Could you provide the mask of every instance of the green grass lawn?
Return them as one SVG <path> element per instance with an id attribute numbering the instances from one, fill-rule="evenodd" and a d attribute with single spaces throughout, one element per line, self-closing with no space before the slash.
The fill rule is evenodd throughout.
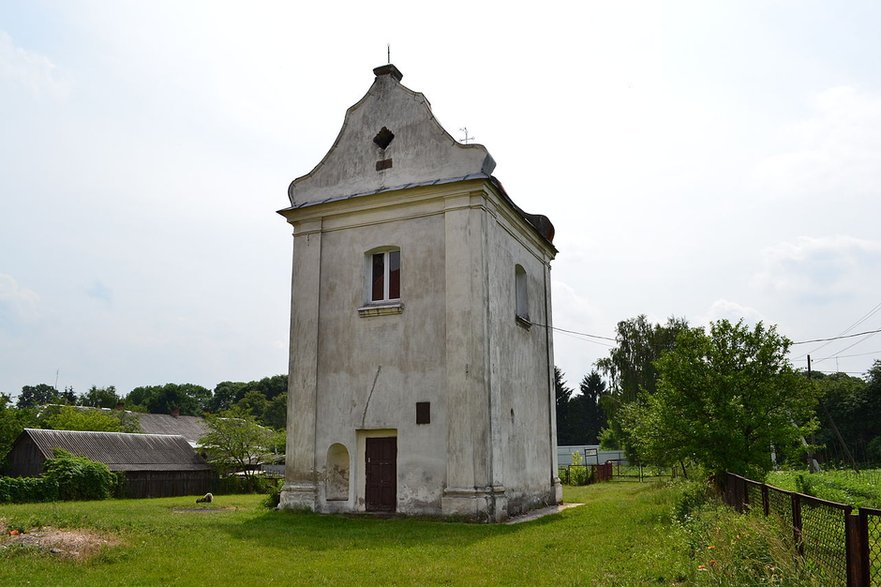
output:
<path id="1" fill-rule="evenodd" d="M 195 505 L 192 498 L 0 505 L 0 515 L 8 528 L 22 527 L 27 531 L 41 526 L 93 529 L 103 535 L 116 537 L 121 543 L 85 561 L 61 560 L 56 556 L 22 548 L 0 549 L 0 585 L 122 585 L 314 584 L 357 585 L 492 584 L 518 585 L 614 585 L 677 584 L 690 581 L 695 572 L 684 543 L 669 525 L 675 490 L 656 483 L 608 483 L 565 490 L 565 501 L 587 504 L 531 522 L 513 525 L 481 525 L 424 520 L 329 516 L 266 510 L 261 504 L 263 496 L 238 495 L 217 497 L 211 513 L 178 511 Z"/>
<path id="2" fill-rule="evenodd" d="M 769 473 L 766 483 L 783 489 L 805 493 L 824 499 L 859 507 L 881 508 L 881 469 L 867 469 L 859 472 L 848 470 L 825 470 L 819 473 L 810 473 L 806 471 L 780 471 Z"/>

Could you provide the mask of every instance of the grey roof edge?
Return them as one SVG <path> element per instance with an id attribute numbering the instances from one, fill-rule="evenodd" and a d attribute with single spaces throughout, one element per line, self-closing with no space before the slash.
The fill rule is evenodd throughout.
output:
<path id="1" fill-rule="evenodd" d="M 131 449 L 148 450 L 152 453 L 163 455 L 170 460 L 163 462 L 147 461 L 152 464 L 189 466 L 205 464 L 204 460 L 183 436 L 166 434 L 147 434 L 97 431 L 80 431 L 25 428 L 16 440 L 14 446 L 28 438 L 32 441 L 44 458 L 53 458 L 55 447 L 62 448 L 76 455 L 84 456 L 109 465 L 121 466 L 126 463 L 134 466 L 147 464 L 143 461 L 128 461 L 125 457 L 118 459 L 123 455 L 133 456 Z M 96 453 L 93 449 L 95 441 L 101 442 L 104 448 Z M 175 460 L 181 456 L 183 460 Z"/>
<path id="2" fill-rule="evenodd" d="M 497 188 L 504 201 L 516 211 L 524 220 L 551 248 L 555 255 L 558 251 L 553 244 L 555 229 L 548 216 L 528 213 L 515 204 L 499 180 L 495 177 L 484 172 L 479 172 L 464 176 L 432 180 L 382 188 L 374 190 L 327 198 L 316 202 L 306 202 L 276 211 L 281 215 L 286 217 L 288 212 L 301 209 L 367 196 L 413 188 L 447 184 L 479 179 L 488 180 L 493 186 Z"/>
<path id="3" fill-rule="evenodd" d="M 115 436 L 119 435 L 130 436 L 134 435 L 142 437 L 158 437 L 162 438 L 175 437 L 179 437 L 186 441 L 186 438 L 179 434 L 136 433 L 120 432 L 98 431 L 59 430 L 54 429 L 32 428 L 24 428 L 24 431 L 43 433 L 57 433 L 61 432 L 66 433 L 88 435 L 102 435 Z"/>
<path id="4" fill-rule="evenodd" d="M 440 185 L 475 179 L 491 179 L 491 175 L 481 172 L 466 175 L 440 179 L 427 180 L 419 182 L 415 182 L 393 186 L 379 188 L 379 189 L 353 193 L 345 195 L 329 197 L 319 201 L 294 204 L 286 208 L 276 211 L 282 215 L 289 211 L 311 207 L 334 202 L 342 201 L 359 197 L 372 195 L 418 187 L 424 187 L 436 185 Z"/>

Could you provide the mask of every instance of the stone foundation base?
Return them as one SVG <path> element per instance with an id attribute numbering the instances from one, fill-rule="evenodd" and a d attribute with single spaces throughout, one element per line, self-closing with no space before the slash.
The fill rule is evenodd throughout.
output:
<path id="1" fill-rule="evenodd" d="M 317 511 L 317 484 L 308 482 L 298 482 L 294 483 L 285 483 L 282 488 L 280 495 L 279 509 L 292 509 L 313 511 Z"/>
<path id="2" fill-rule="evenodd" d="M 445 488 L 442 499 L 442 515 L 446 517 L 461 518 L 492 522 L 501 522 L 506 520 L 508 516 L 507 507 L 507 499 L 504 486 L 499 485 L 480 488 Z"/>

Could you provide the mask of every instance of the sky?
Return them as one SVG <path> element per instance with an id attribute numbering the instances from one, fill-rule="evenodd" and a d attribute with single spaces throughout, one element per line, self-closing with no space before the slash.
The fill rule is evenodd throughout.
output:
<path id="1" fill-rule="evenodd" d="M 0 391 L 15 396 L 23 386 L 45 383 L 83 393 L 91 386 L 114 386 L 123 394 L 140 385 L 191 382 L 211 388 L 223 380 L 246 381 L 287 372 L 292 230 L 275 211 L 287 207 L 287 185 L 322 160 L 341 127 L 346 109 L 364 96 L 389 49 L 407 87 L 425 94 L 442 126 L 461 140 L 464 127 L 498 162 L 494 173 L 521 209 L 547 215 L 555 225 L 558 255 L 551 268 L 555 327 L 610 338 L 617 322 L 643 314 L 655 322 L 677 315 L 699 326 L 723 318 L 771 323 L 794 342 L 881 329 L 881 40 L 881 4 L 872 1 L 548 2 L 519 9 L 512 3 L 346 3 L 8 0 L 0 4 Z M 862 374 L 881 356 L 881 335 L 793 346 L 793 365 L 803 367 L 810 352 L 814 369 Z M 609 351 L 608 342 L 557 331 L 554 356 L 572 387 Z"/>

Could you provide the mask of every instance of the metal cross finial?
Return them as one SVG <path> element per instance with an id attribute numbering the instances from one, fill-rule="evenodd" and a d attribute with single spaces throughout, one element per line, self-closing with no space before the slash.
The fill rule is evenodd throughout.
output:
<path id="1" fill-rule="evenodd" d="M 387 44 L 387 63 L 389 64 L 391 63 L 390 58 L 390 44 Z"/>
<path id="2" fill-rule="evenodd" d="M 463 144 L 467 144 L 471 141 L 475 141 L 475 137 L 473 136 L 469 136 L 467 127 L 461 127 L 463 128 L 458 129 L 464 133 L 464 137 L 462 140 Z"/>

